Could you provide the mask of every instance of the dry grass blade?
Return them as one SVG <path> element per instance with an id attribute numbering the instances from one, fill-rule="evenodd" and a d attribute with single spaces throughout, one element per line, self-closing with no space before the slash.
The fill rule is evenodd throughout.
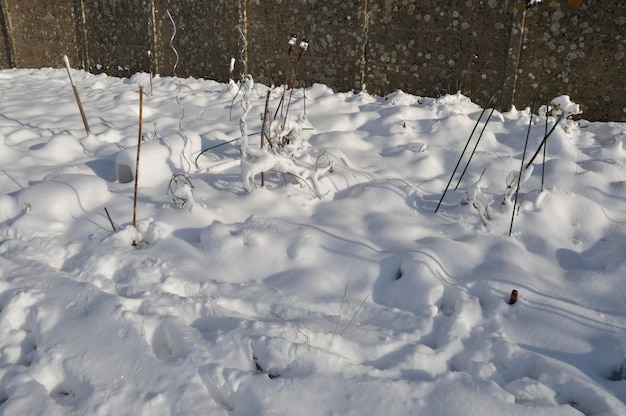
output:
<path id="1" fill-rule="evenodd" d="M 343 334 L 353 322 L 364 304 L 369 297 L 369 295 L 366 295 L 355 312 L 350 320 L 346 325 L 342 331 L 341 330 L 340 335 L 344 335 Z"/>
<path id="2" fill-rule="evenodd" d="M 349 281 L 345 286 L 343 295 L 341 299 L 341 301 L 339 313 L 337 317 L 337 320 L 335 328 L 333 332 L 333 335 L 330 342 L 331 346 L 336 336 L 344 305 L 348 290 L 349 285 Z"/>

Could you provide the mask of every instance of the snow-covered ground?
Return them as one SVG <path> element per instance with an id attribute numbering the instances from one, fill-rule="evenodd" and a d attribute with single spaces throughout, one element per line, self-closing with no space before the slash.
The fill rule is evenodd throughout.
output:
<path id="1" fill-rule="evenodd" d="M 334 93 L 322 84 L 294 92 L 289 111 L 294 140 L 279 155 L 258 151 L 267 87 L 258 84 L 250 90 L 248 107 L 229 85 L 211 81 L 156 77 L 151 95 L 146 73 L 127 79 L 73 73 L 92 132 L 87 136 L 65 70 L 0 70 L 0 216 L 0 415 L 432 415 L 626 415 L 626 381 L 618 380 L 626 348 L 626 171 L 626 124 L 563 120 L 548 139 L 544 189 L 541 193 L 542 153 L 523 174 L 512 231 L 509 237 L 515 190 L 530 118 L 530 111 L 494 112 L 459 186 L 454 190 L 474 142 L 470 146 L 436 214 L 435 209 L 482 109 L 460 94 L 434 99 L 397 92 L 383 98 L 362 94 Z M 139 123 L 139 83 L 145 87 L 136 228 L 132 227 L 135 162 Z M 534 114 L 525 161 L 536 151 L 546 129 L 546 117 Z M 268 110 L 273 116 L 283 91 L 272 88 Z M 239 139 L 241 127 L 249 134 L 247 146 Z M 256 170 L 275 167 L 265 174 L 265 187 Z M 518 302 L 509 306 L 511 290 L 518 290 Z M 247 174 L 255 179 L 246 191 Z"/>

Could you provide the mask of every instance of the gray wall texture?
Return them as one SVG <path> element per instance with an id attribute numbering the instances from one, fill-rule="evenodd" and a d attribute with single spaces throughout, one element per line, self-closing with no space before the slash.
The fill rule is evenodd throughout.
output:
<path id="1" fill-rule="evenodd" d="M 176 56 L 170 46 L 174 28 L 167 12 L 172 16 L 177 30 L 173 43 L 180 56 L 176 72 L 178 76 L 193 76 L 225 81 L 229 78 L 230 58 L 237 58 L 236 73 L 246 69 L 259 82 L 269 85 L 283 84 L 289 34 L 310 39 L 310 46 L 299 66 L 298 85 L 326 84 L 338 91 L 365 90 L 373 94 L 384 95 L 397 89 L 413 94 L 432 97 L 459 91 L 484 105 L 495 90 L 504 91 L 499 108 L 507 111 L 512 104 L 521 109 L 530 105 L 537 89 L 543 87 L 550 97 L 566 93 L 583 108 L 585 119 L 601 121 L 626 121 L 626 0 L 544 0 L 527 11 L 522 0 L 144 0 L 0 0 L 0 68 L 62 67 L 62 55 L 67 54 L 76 66 L 91 72 L 122 76 L 148 70 L 147 52 L 151 50 L 155 71 L 163 76 L 172 75 Z"/>

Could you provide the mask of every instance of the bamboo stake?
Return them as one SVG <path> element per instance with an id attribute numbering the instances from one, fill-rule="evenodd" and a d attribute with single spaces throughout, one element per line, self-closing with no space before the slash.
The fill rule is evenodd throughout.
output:
<path id="1" fill-rule="evenodd" d="M 140 85 L 139 96 L 140 97 L 139 104 L 139 126 L 138 139 L 137 154 L 135 170 L 134 198 L 133 203 L 133 226 L 136 230 L 136 208 L 137 204 L 138 184 L 140 154 L 142 134 L 142 119 L 143 97 L 143 85 Z M 133 246 L 137 246 L 137 240 L 135 239 L 132 244 Z"/>
<path id="2" fill-rule="evenodd" d="M 87 134 L 91 133 L 87 120 L 79 95 L 78 91 L 76 86 L 72 75 L 70 66 L 69 59 L 65 54 L 63 58 L 73 91 L 77 102 L 82 119 Z"/>

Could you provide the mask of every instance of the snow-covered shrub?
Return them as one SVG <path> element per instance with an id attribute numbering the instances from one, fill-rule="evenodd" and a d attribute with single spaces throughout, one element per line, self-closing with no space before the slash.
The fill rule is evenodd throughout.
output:
<path id="1" fill-rule="evenodd" d="M 289 118 L 289 110 L 294 83 L 296 78 L 300 60 L 308 48 L 308 42 L 305 38 L 300 44 L 300 51 L 296 59 L 293 76 L 290 83 L 291 91 L 287 94 L 288 85 L 284 86 L 279 104 L 273 116 L 269 108 L 270 91 L 267 96 L 264 112 L 262 116 L 261 147 L 253 147 L 248 140 L 248 124 L 247 119 L 251 108 L 250 94 L 254 86 L 253 76 L 249 74 L 242 75 L 238 84 L 231 78 L 229 85 L 235 99 L 240 93 L 243 112 L 239 120 L 240 130 L 241 177 L 244 189 L 250 193 L 255 187 L 254 178 L 259 174 L 272 171 L 293 177 L 300 184 L 308 187 L 319 199 L 323 196 L 318 179 L 333 169 L 331 163 L 318 170 L 318 164 L 305 163 L 313 159 L 308 152 L 309 148 L 302 136 L 303 124 L 308 123 L 305 114 L 294 120 Z M 287 71 L 289 70 L 291 54 L 296 42 L 293 34 L 289 39 L 288 48 Z M 231 60 L 231 72 L 233 67 Z"/>
<path id="2" fill-rule="evenodd" d="M 569 95 L 562 95 L 554 98 L 551 102 L 551 112 L 553 116 L 562 119 L 561 126 L 566 132 L 569 132 L 575 124 L 571 119 L 572 116 L 577 115 L 583 113 L 579 105 L 571 101 Z"/>

